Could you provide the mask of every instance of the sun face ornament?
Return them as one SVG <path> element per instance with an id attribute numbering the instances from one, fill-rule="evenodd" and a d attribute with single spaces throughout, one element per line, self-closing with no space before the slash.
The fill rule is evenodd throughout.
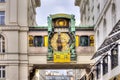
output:
<path id="1" fill-rule="evenodd" d="M 59 33 L 61 34 L 55 33 L 51 39 L 51 44 L 52 48 L 56 51 L 59 51 L 58 46 L 59 46 L 63 47 L 61 49 L 61 51 L 63 51 L 69 50 L 69 44 L 70 36 L 66 33 Z M 59 38 L 59 43 L 58 41 Z"/>

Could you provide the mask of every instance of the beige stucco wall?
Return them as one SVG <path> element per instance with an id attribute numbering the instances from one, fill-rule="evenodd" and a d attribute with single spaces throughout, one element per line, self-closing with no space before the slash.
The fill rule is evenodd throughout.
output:
<path id="1" fill-rule="evenodd" d="M 32 26 L 36 24 L 35 18 L 36 12 L 29 14 L 30 13 L 28 9 L 28 8 L 31 9 L 31 8 L 33 9 L 37 7 L 35 3 L 34 5 L 30 4 L 30 2 L 31 0 L 5 0 L 5 3 L 0 3 L 0 11 L 5 11 L 5 25 L 0 26 L 0 34 L 4 36 L 5 38 L 5 53 L 2 54 L 1 52 L 0 57 L 0 65 L 4 65 L 6 70 L 6 75 L 5 80 L 28 80 L 29 73 L 28 72 L 28 41 L 28 32 L 29 24 L 32 23 L 34 23 L 30 26 Z M 31 19 L 27 17 L 32 16 L 32 19 Z M 33 0 L 34 1 L 36 0 Z"/>

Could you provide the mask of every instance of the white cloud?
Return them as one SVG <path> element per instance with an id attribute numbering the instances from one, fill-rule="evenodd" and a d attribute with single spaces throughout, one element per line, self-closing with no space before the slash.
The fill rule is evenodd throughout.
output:
<path id="1" fill-rule="evenodd" d="M 74 4 L 74 0 L 41 0 L 41 7 L 37 8 L 36 11 L 37 9 L 37 14 L 36 18 L 37 20 L 37 24 L 43 26 L 41 25 L 46 26 L 47 24 L 47 17 L 51 14 L 61 13 L 74 14 L 76 19 L 76 25 L 79 25 L 79 22 L 77 21 L 80 21 L 79 17 L 80 19 L 79 15 L 80 17 L 79 11 L 79 7 L 76 7 Z"/>

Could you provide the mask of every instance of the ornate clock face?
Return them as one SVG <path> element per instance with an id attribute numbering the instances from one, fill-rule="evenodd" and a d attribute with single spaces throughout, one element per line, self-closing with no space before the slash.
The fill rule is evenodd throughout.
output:
<path id="1" fill-rule="evenodd" d="M 69 44 L 70 36 L 66 33 L 59 33 L 61 34 L 55 33 L 51 39 L 51 45 L 53 48 L 53 49 L 57 51 L 58 49 L 59 51 L 58 47 L 61 46 L 61 51 L 64 51 L 69 49 Z"/>

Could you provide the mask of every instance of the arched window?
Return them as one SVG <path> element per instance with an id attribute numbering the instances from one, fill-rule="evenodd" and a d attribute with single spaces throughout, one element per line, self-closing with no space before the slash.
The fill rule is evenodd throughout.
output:
<path id="1" fill-rule="evenodd" d="M 5 51 L 5 39 L 0 33 L 0 53 L 6 52 Z"/>
<path id="2" fill-rule="evenodd" d="M 112 26 L 114 26 L 116 22 L 116 7 L 114 2 L 112 5 Z"/>

